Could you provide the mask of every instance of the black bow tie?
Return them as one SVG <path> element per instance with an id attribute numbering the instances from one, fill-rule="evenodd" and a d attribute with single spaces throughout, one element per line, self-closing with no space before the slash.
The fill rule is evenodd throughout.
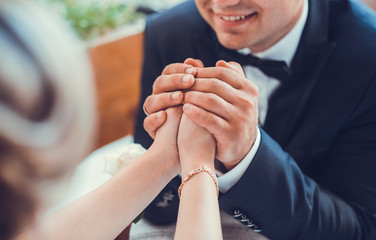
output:
<path id="1" fill-rule="evenodd" d="M 233 61 L 237 62 L 242 65 L 251 65 L 260 69 L 264 74 L 268 76 L 273 77 L 279 80 L 284 81 L 288 80 L 291 76 L 291 70 L 286 63 L 287 62 L 282 61 L 268 60 L 261 59 L 250 54 L 246 55 L 241 54 L 237 51 L 227 49 L 222 46 L 217 46 L 218 54 L 221 59 L 227 61 Z"/>

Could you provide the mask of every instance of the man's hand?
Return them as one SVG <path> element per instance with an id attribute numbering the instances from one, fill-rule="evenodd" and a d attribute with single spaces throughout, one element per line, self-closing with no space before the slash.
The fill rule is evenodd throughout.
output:
<path id="1" fill-rule="evenodd" d="M 163 110 L 173 106 L 177 106 L 182 104 L 184 96 L 182 91 L 191 88 L 195 81 L 194 77 L 197 72 L 197 68 L 201 68 L 204 67 L 201 61 L 189 58 L 183 63 L 177 63 L 171 64 L 165 67 L 162 73 L 155 81 L 153 85 L 153 93 L 145 99 L 144 108 L 145 112 L 148 116 L 144 119 L 144 128 L 153 139 L 155 138 L 155 134 L 158 128 L 164 123 L 166 115 Z"/>
<path id="2" fill-rule="evenodd" d="M 231 170 L 234 167 L 246 156 L 253 144 L 257 135 L 258 113 L 258 89 L 253 83 L 246 79 L 242 69 L 240 65 L 234 62 L 228 63 L 221 61 L 217 62 L 216 67 L 204 68 L 200 60 L 187 59 L 184 64 L 171 64 L 166 67 L 162 75 L 167 73 L 168 77 L 159 77 L 153 87 L 153 95 L 149 96 L 145 103 L 146 109 L 150 115 L 145 119 L 144 126 L 147 132 L 153 137 L 156 131 L 163 123 L 163 118 L 156 121 L 153 120 L 155 114 L 170 106 L 185 104 L 183 109 L 187 116 L 200 126 L 205 128 L 214 135 L 217 143 L 217 149 L 216 158 L 223 163 L 227 170 Z M 192 69 L 195 78 L 190 86 L 186 88 L 176 80 L 188 69 Z M 161 95 L 162 93 L 167 94 L 171 93 L 162 91 L 172 89 L 190 89 L 185 94 L 183 102 L 183 92 L 178 101 L 172 101 L 167 97 Z M 173 85 L 168 88 L 169 83 Z"/>
<path id="3" fill-rule="evenodd" d="M 217 149 L 216 158 L 223 163 L 227 170 L 230 170 L 238 164 L 246 155 L 252 147 L 257 135 L 258 113 L 258 88 L 250 81 L 246 79 L 240 65 L 234 62 L 228 63 L 222 61 L 218 61 L 215 67 L 198 69 L 194 86 L 185 94 L 183 110 L 186 116 L 200 126 L 204 127 L 215 137 L 217 144 Z"/>

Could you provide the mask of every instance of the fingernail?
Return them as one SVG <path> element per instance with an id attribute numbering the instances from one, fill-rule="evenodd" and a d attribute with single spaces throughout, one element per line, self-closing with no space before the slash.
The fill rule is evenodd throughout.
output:
<path id="1" fill-rule="evenodd" d="M 179 99 L 180 93 L 176 92 L 178 93 L 174 93 L 172 94 L 172 98 L 174 101 L 178 101 Z"/>
<path id="2" fill-rule="evenodd" d="M 191 108 L 191 104 L 184 104 L 183 109 L 185 111 L 189 111 Z"/>
<path id="3" fill-rule="evenodd" d="M 185 75 L 182 79 L 183 83 L 189 83 L 190 79 L 191 81 L 192 75 Z"/>
<path id="4" fill-rule="evenodd" d="M 189 68 L 187 69 L 186 70 L 187 75 L 188 74 L 192 74 L 195 70 L 194 68 Z"/>
<path id="5" fill-rule="evenodd" d="M 157 113 L 156 116 L 157 119 L 160 119 L 162 115 L 162 112 L 161 111 Z"/>

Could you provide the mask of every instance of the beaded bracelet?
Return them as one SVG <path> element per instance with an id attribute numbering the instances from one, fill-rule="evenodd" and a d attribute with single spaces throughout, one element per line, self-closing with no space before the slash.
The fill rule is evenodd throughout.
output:
<path id="1" fill-rule="evenodd" d="M 202 166 L 202 167 L 195 169 L 188 173 L 186 177 L 183 180 L 180 186 L 179 185 L 178 194 L 179 198 L 181 198 L 181 192 L 184 185 L 187 181 L 195 175 L 200 173 L 205 172 L 209 174 L 213 180 L 216 188 L 217 193 L 217 197 L 219 195 L 219 191 L 217 179 L 216 175 L 211 171 L 211 169 L 205 166 Z"/>

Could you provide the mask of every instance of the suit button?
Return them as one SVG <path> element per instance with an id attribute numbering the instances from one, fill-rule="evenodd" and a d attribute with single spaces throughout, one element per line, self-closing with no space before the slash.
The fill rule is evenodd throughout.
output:
<path id="1" fill-rule="evenodd" d="M 242 214 L 240 211 L 240 210 L 235 210 L 233 216 L 234 218 L 238 218 L 243 215 Z"/>
<path id="2" fill-rule="evenodd" d="M 170 206 L 170 203 L 174 200 L 175 196 L 172 190 L 167 191 L 169 192 L 164 192 L 163 196 L 162 197 L 163 200 L 159 202 L 156 203 L 156 206 L 159 207 L 164 208 Z"/>
<path id="3" fill-rule="evenodd" d="M 249 220 L 246 215 L 241 215 L 240 220 L 242 223 L 247 223 Z"/>
<path id="4" fill-rule="evenodd" d="M 253 230 L 254 232 L 259 233 L 262 231 L 259 227 L 260 226 L 254 225 Z"/>
<path id="5" fill-rule="evenodd" d="M 252 224 L 254 223 L 250 220 L 248 220 L 246 224 L 248 228 L 252 228 L 256 225 L 254 224 Z"/>

